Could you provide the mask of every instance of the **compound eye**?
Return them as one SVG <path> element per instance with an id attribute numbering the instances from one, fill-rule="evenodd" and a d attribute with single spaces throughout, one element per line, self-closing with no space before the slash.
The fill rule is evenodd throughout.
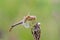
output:
<path id="1" fill-rule="evenodd" d="M 26 19 L 29 19 L 30 17 L 31 16 L 26 16 Z"/>
<path id="2" fill-rule="evenodd" d="M 30 18 L 30 16 L 26 16 L 26 18 Z"/>

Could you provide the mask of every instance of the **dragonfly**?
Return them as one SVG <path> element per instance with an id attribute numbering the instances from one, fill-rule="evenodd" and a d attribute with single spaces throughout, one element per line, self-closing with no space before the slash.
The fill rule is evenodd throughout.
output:
<path id="1" fill-rule="evenodd" d="M 9 30 L 9 32 L 15 27 L 18 25 L 22 25 L 26 28 L 29 28 L 30 26 L 28 21 L 32 21 L 36 19 L 36 16 L 28 16 L 30 15 L 26 16 L 19 22 L 15 24 L 13 24 Z"/>
<path id="2" fill-rule="evenodd" d="M 34 40 L 39 40 L 40 38 L 41 31 L 40 28 L 40 23 L 39 23 L 36 21 L 37 17 L 35 16 L 28 15 L 26 16 L 19 22 L 11 26 L 11 29 L 10 27 L 9 32 L 16 26 L 21 24 L 22 25 L 26 28 L 32 27 L 31 28 L 31 32 L 34 38 Z"/>

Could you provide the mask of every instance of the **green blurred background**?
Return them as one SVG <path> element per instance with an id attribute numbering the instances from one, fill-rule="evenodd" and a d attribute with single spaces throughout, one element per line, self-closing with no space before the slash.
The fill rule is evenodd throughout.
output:
<path id="1" fill-rule="evenodd" d="M 19 40 L 33 40 L 33 37 L 29 28 L 27 29 L 20 25 L 13 29 L 14 30 L 10 33 L 8 33 L 8 31 L 11 25 L 21 20 L 24 16 L 28 14 L 29 11 L 30 13 L 30 15 L 36 15 L 37 17 L 38 22 L 42 23 L 41 24 L 41 40 L 60 40 L 60 0 L 0 0 L 0 29 L 4 30 L 5 34 L 5 37 L 1 40 L 8 40 L 8 35 L 15 34 L 13 35 L 17 35 L 18 39 Z"/>

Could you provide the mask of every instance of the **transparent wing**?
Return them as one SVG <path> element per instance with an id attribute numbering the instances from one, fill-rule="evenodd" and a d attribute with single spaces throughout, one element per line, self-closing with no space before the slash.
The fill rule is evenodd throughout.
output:
<path id="1" fill-rule="evenodd" d="M 25 28 L 29 28 L 30 27 L 28 23 L 24 23 L 24 26 Z"/>
<path id="2" fill-rule="evenodd" d="M 22 25 L 26 28 L 29 28 L 30 27 L 29 22 L 25 22 L 24 24 L 24 21 Z"/>

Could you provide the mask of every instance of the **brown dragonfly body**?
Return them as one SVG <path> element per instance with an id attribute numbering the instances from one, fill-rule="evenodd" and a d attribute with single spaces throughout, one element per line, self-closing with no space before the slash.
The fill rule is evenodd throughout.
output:
<path id="1" fill-rule="evenodd" d="M 27 21 L 31 21 L 36 19 L 36 16 L 26 16 L 22 19 L 23 20 L 11 26 L 11 29 L 10 27 L 9 32 L 16 26 L 20 24 L 26 23 Z"/>

